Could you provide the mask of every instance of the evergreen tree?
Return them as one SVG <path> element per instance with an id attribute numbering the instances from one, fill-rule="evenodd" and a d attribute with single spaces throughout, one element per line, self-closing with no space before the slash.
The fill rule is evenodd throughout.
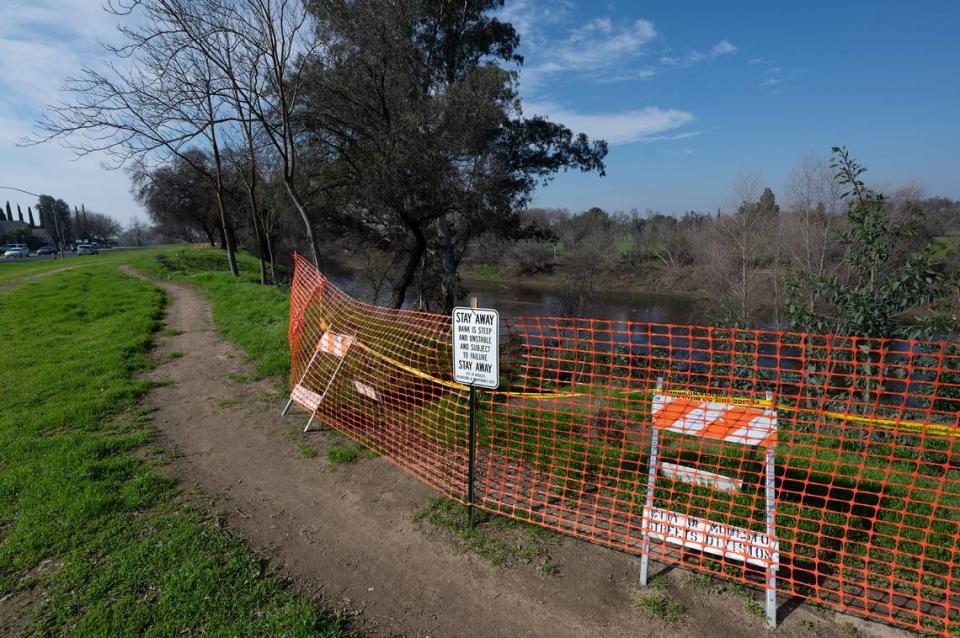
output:
<path id="1" fill-rule="evenodd" d="M 7 201 L 5 206 L 6 212 L 6 217 L 7 221 L 14 221 L 13 217 L 12 212 L 11 206 L 9 201 Z"/>
<path id="2" fill-rule="evenodd" d="M 776 203 L 774 194 L 770 188 L 765 188 L 758 203 L 760 212 L 765 215 L 777 215 L 780 211 L 780 207 Z"/>
<path id="3" fill-rule="evenodd" d="M 28 215 L 29 223 L 31 228 L 35 228 L 36 227 L 31 207 L 29 205 L 28 207 Z"/>
<path id="4" fill-rule="evenodd" d="M 20 223 L 24 223 L 24 218 L 21 207 L 20 206 L 18 202 L 17 206 L 17 210 Z"/>

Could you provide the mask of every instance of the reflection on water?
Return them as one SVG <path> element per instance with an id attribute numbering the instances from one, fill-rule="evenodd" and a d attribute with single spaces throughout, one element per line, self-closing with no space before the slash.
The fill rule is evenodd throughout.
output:
<path id="1" fill-rule="evenodd" d="M 669 295 L 630 293 L 607 293 L 596 295 L 585 307 L 582 316 L 592 318 L 625 321 L 686 324 L 704 322 L 706 309 L 704 303 L 693 298 Z M 471 281 L 464 283 L 469 292 L 462 302 L 466 306 L 470 296 L 476 296 L 481 307 L 495 308 L 504 316 L 557 316 L 566 314 L 556 293 L 522 285 L 488 281 Z"/>
<path id="2" fill-rule="evenodd" d="M 703 324 L 706 319 L 706 307 L 704 302 L 692 298 L 663 294 L 619 293 L 602 293 L 595 296 L 584 308 L 582 317 L 625 321 L 685 324 Z M 558 294 L 541 288 L 519 284 L 477 280 L 463 283 L 468 292 L 458 303 L 468 306 L 470 296 L 477 296 L 479 306 L 498 310 L 502 316 L 566 316 Z M 327 274 L 333 284 L 348 294 L 362 300 L 369 300 L 370 292 L 358 277 L 343 269 L 327 266 Z M 410 289 L 407 308 L 413 303 L 414 290 Z"/>

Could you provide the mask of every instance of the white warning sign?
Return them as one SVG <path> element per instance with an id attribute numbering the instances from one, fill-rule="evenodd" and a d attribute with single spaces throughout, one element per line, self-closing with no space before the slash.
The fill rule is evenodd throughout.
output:
<path id="1" fill-rule="evenodd" d="M 643 528 L 651 538 L 675 545 L 679 545 L 715 555 L 722 556 L 762 567 L 775 566 L 779 564 L 779 542 L 768 535 L 658 508 L 645 509 L 643 520 Z"/>
<path id="2" fill-rule="evenodd" d="M 455 381 L 462 384 L 494 389 L 499 386 L 499 313 L 495 310 L 458 307 L 453 309 L 452 322 L 453 354 L 453 369 Z"/>

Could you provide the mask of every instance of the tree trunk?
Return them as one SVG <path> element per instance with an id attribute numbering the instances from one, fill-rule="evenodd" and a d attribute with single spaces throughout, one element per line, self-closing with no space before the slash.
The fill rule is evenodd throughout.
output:
<path id="1" fill-rule="evenodd" d="M 210 139 L 214 163 L 214 180 L 221 225 L 231 274 L 235 276 L 239 276 L 236 258 L 236 243 L 233 228 L 228 222 L 224 201 L 225 197 L 222 173 L 222 162 L 217 140 L 212 93 L 208 82 L 206 100 L 208 112 L 208 118 L 210 129 Z"/>
<path id="2" fill-rule="evenodd" d="M 292 183 L 292 179 L 286 176 L 284 181 L 288 195 L 300 214 L 305 227 L 306 234 L 313 254 L 313 260 L 314 264 L 318 269 L 321 268 L 320 249 L 313 227 L 303 203 Z"/>
<path id="3" fill-rule="evenodd" d="M 456 302 L 458 285 L 457 264 L 453 239 L 448 217 L 445 213 L 439 219 L 439 224 L 443 250 L 442 263 L 444 272 L 441 287 L 441 312 L 449 314 L 452 310 Z"/>
<path id="4" fill-rule="evenodd" d="M 266 262 L 265 263 L 266 255 L 265 243 L 259 219 L 259 210 L 255 192 L 255 182 L 248 186 L 248 196 L 250 204 L 251 214 L 255 237 L 258 250 L 260 281 L 261 285 L 267 285 Z"/>
<path id="5" fill-rule="evenodd" d="M 265 286 L 267 282 L 266 265 L 265 259 L 267 251 L 265 233 L 261 223 L 261 217 L 257 195 L 257 186 L 258 178 L 256 150 L 253 138 L 251 123 L 245 123 L 243 128 L 247 143 L 247 150 L 249 162 L 249 176 L 246 184 L 248 191 L 252 219 L 259 255 L 260 284 Z M 234 92 L 236 105 L 238 112 L 242 110 L 242 103 L 238 95 L 238 90 L 234 84 Z"/>
<path id="6" fill-rule="evenodd" d="M 227 254 L 230 271 L 232 275 L 239 276 L 239 272 L 236 259 L 236 242 L 232 226 L 228 222 L 224 201 L 225 197 L 222 175 L 222 163 L 216 136 L 216 127 L 211 125 L 211 144 L 214 162 L 215 182 L 217 201 Z M 212 105 L 211 108 L 211 120 L 212 118 Z M 208 104 L 210 99 L 208 95 Z"/>
<path id="7" fill-rule="evenodd" d="M 275 258 L 272 239 L 270 233 L 264 232 L 265 243 L 269 258 L 271 283 L 276 284 Z"/>
<path id="8" fill-rule="evenodd" d="M 409 287 L 412 283 L 418 267 L 426 249 L 426 241 L 422 230 L 417 226 L 409 223 L 408 226 L 414 236 L 415 242 L 413 249 L 409 253 L 400 280 L 395 284 L 392 303 L 394 308 L 398 309 L 402 307 L 406 299 L 406 293 Z"/>

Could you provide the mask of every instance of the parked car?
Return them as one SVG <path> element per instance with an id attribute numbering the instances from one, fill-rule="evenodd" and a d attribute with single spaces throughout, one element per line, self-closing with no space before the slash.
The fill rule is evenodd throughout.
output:
<path id="1" fill-rule="evenodd" d="M 94 246 L 87 244 L 82 244 L 77 246 L 76 253 L 78 255 L 87 255 L 98 254 L 99 250 Z"/>
<path id="2" fill-rule="evenodd" d="M 49 244 L 40 247 L 36 252 L 36 255 L 52 255 L 58 252 L 57 247 Z"/>
<path id="3" fill-rule="evenodd" d="M 29 256 L 29 250 L 27 246 L 22 244 L 13 244 L 6 247 L 7 248 L 4 252 L 4 258 L 24 258 Z"/>

